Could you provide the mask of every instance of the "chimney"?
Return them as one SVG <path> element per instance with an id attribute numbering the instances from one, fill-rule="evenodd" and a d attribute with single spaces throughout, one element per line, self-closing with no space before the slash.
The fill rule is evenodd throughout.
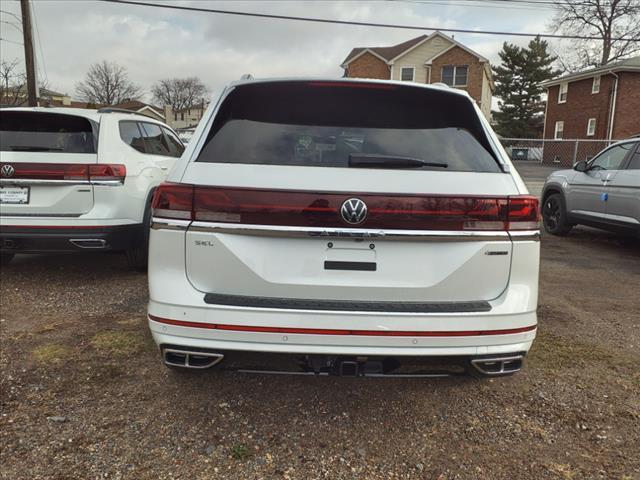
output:
<path id="1" fill-rule="evenodd" d="M 171 106 L 169 105 L 165 105 L 164 107 L 164 111 L 165 123 L 169 125 L 169 126 L 173 126 L 173 111 Z"/>

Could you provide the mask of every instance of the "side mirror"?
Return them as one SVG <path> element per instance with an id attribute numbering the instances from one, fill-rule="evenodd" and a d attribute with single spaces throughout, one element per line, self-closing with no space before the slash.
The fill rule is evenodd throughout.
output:
<path id="1" fill-rule="evenodd" d="M 579 161 L 574 165 L 573 169 L 576 171 L 581 172 L 585 172 L 588 170 L 588 166 L 586 161 L 582 160 L 583 161 Z"/>

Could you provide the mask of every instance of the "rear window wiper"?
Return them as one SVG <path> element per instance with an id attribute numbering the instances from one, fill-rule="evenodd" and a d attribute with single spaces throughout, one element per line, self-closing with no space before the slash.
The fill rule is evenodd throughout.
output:
<path id="1" fill-rule="evenodd" d="M 349 155 L 349 167 L 360 168 L 395 168 L 399 169 L 408 168 L 406 169 L 427 167 L 448 168 L 448 164 L 443 162 L 432 162 L 410 157 L 388 155 L 361 153 L 353 153 Z"/>

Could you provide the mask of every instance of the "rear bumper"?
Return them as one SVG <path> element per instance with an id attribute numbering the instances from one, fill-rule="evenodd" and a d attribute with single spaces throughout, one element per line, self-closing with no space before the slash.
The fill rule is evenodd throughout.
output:
<path id="1" fill-rule="evenodd" d="M 97 226 L 48 226 L 32 225 L 10 226 L 4 225 L 0 226 L 0 251 L 4 253 L 67 253 L 85 251 L 112 251 L 125 250 L 136 245 L 143 233 L 143 224 L 129 224 L 127 225 Z"/>
<path id="2" fill-rule="evenodd" d="M 150 309 L 149 325 L 156 344 L 219 350 L 307 354 L 411 356 L 471 356 L 520 352 L 528 351 L 536 335 L 536 312 L 509 316 L 465 315 L 430 316 L 384 315 L 364 315 L 356 320 L 364 325 L 379 325 L 376 330 L 346 330 L 335 327 L 341 323 L 354 324 L 345 315 L 295 312 L 257 311 L 253 309 L 205 309 L 183 308 L 167 309 L 152 301 Z M 220 323 L 183 321 L 176 318 L 214 318 Z M 173 319 L 157 315 L 160 310 L 173 311 Z M 282 325 L 277 327 L 267 325 Z"/>

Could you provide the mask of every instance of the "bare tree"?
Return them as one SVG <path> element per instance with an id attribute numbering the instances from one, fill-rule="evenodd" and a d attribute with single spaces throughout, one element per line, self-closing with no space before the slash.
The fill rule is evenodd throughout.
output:
<path id="1" fill-rule="evenodd" d="M 140 87 L 131 82 L 128 77 L 127 68 L 114 62 L 104 61 L 92 65 L 83 81 L 76 84 L 76 91 L 81 98 L 85 101 L 100 104 L 112 105 L 139 98 L 142 93 Z"/>
<path id="2" fill-rule="evenodd" d="M 19 61 L 16 59 L 12 61 L 1 60 L 0 65 L 0 104 L 9 105 L 21 105 L 26 103 L 26 75 L 18 69 Z"/>
<path id="3" fill-rule="evenodd" d="M 578 1 L 556 0 L 556 14 L 553 20 L 552 27 L 557 32 L 574 35 L 596 36 L 600 40 L 571 40 L 571 43 L 560 56 L 561 64 L 565 69 L 570 71 L 582 69 L 586 67 L 596 67 L 640 52 L 640 0 L 582 0 Z"/>
<path id="4" fill-rule="evenodd" d="M 207 101 L 208 93 L 208 89 L 198 77 L 189 77 L 187 78 L 181 78 L 163 79 L 154 84 L 151 89 L 155 103 L 161 106 L 170 105 L 173 110 L 177 110 L 203 104 Z"/>

